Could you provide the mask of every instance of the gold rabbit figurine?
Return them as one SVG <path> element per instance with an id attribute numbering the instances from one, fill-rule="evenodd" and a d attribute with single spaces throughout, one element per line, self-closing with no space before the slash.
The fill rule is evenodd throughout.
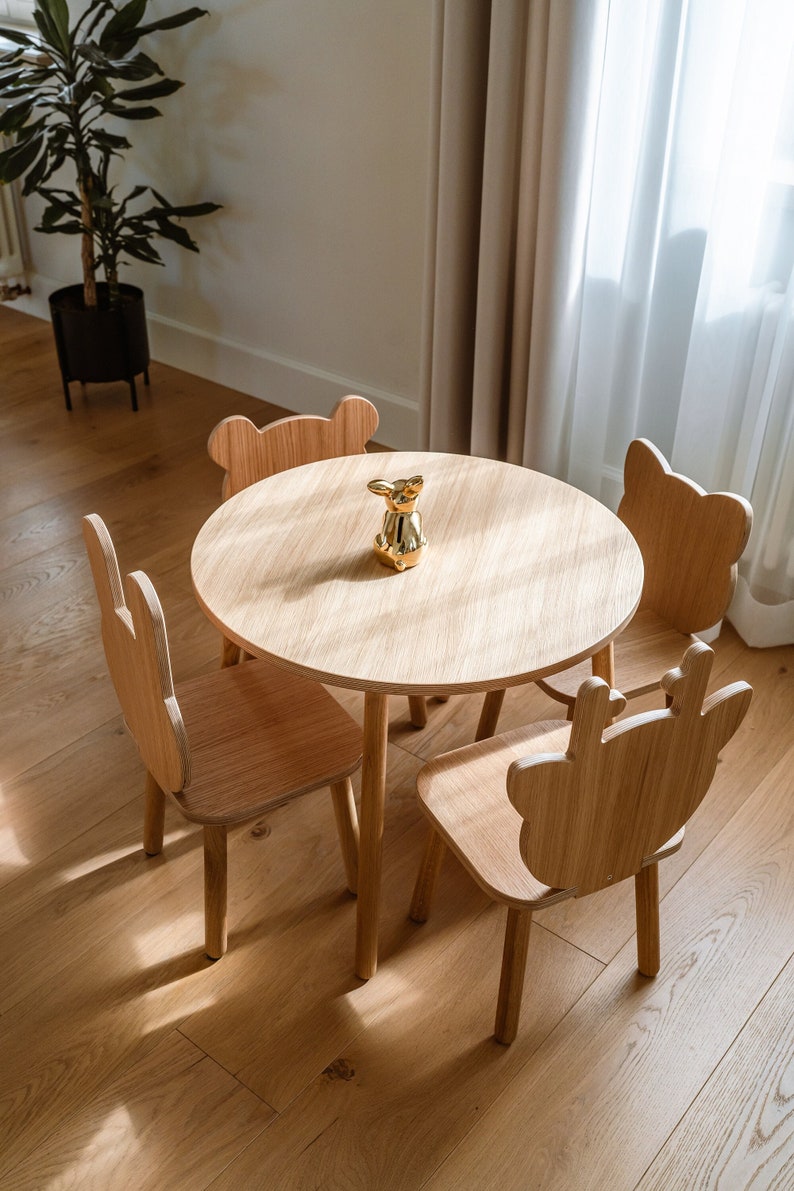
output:
<path id="1" fill-rule="evenodd" d="M 367 486 L 370 491 L 385 498 L 387 510 L 384 514 L 381 531 L 375 538 L 373 544 L 376 555 L 382 563 L 399 571 L 415 566 L 420 560 L 422 552 L 427 543 L 422 527 L 422 514 L 416 511 L 416 504 L 423 487 L 423 476 L 414 476 L 408 479 L 399 479 L 393 482 L 378 479 L 370 481 Z"/>

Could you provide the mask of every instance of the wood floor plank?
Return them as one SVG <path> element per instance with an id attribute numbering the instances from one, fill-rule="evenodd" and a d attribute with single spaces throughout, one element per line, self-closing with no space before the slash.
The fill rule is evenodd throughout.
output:
<path id="1" fill-rule="evenodd" d="M 218 635 L 196 606 L 188 559 L 195 531 L 220 500 L 220 471 L 206 456 L 206 437 L 220 418 L 242 412 L 260 425 L 287 411 L 205 380 L 156 363 L 134 415 L 125 384 L 72 386 L 74 411 L 65 412 L 50 323 L 0 304 L 0 972 L 0 1188 L 177 1186 L 184 1166 L 189 1187 L 373 1189 L 559 1187 L 617 1191 L 720 1183 L 721 1189 L 788 1190 L 790 1157 L 790 990 L 794 903 L 785 803 L 791 804 L 793 649 L 748 650 L 728 624 L 719 640 L 713 678 L 746 677 L 757 688 L 751 710 L 679 852 L 662 866 L 662 972 L 653 986 L 635 975 L 632 889 L 564 904 L 538 916 L 533 933 L 522 1031 L 509 1051 L 491 1041 L 503 919 L 451 857 L 444 861 L 437 904 L 423 927 L 406 918 L 424 835 L 412 779 L 422 760 L 472 740 L 482 701 L 477 695 L 428 702 L 428 726 L 412 728 L 405 699 L 392 698 L 380 969 L 367 984 L 353 975 L 355 903 L 346 892 L 330 799 L 321 791 L 230 833 L 229 953 L 215 965 L 203 958 L 201 833 L 168 811 L 164 856 L 150 860 L 141 853 L 142 769 L 123 727 L 102 654 L 96 602 L 82 547 L 80 517 L 98 511 L 112 528 L 123 572 L 141 567 L 151 575 L 164 605 L 177 679 L 218 665 Z M 501 727 L 559 715 L 558 706 L 531 686 L 507 692 Z M 138 1144 L 163 1159 L 165 1182 L 141 1159 Z M 335 689 L 334 694 L 361 719 L 362 696 Z"/>
<path id="2" fill-rule="evenodd" d="M 172 1030 L 148 1053 L 108 1084 L 100 1094 L 82 1103 L 32 1156 L 9 1172 L 4 1185 L 21 1191 L 80 1187 L 80 1191 L 107 1191 L 112 1188 L 139 1191 L 160 1187 L 175 1191 L 196 1191 L 209 1185 L 217 1174 L 262 1131 L 272 1117 L 272 1110 L 178 1033 Z"/>
<path id="3" fill-rule="evenodd" d="M 24 875 L 29 882 L 46 881 L 45 870 L 37 866 L 139 795 L 142 789 L 141 765 L 136 750 L 122 726 L 120 715 L 116 715 L 98 729 L 78 738 L 36 765 L 26 769 L 17 777 L 4 779 L 0 788 L 0 885 Z"/>
<path id="4" fill-rule="evenodd" d="M 462 1136 L 477 1121 L 601 969 L 599 964 L 540 929 L 537 933 L 533 985 L 521 1038 L 509 1049 L 492 1039 L 504 921 L 500 908 L 491 905 L 424 966 L 421 980 L 412 971 L 404 950 L 395 953 L 369 984 L 398 983 L 379 1015 L 212 1185 L 213 1191 L 260 1187 L 371 1189 L 418 1188 Z M 462 1179 L 458 1187 L 486 1185 Z"/>
<path id="5" fill-rule="evenodd" d="M 484 898 L 469 898 L 462 872 L 452 890 L 462 895 L 440 907 L 433 930 L 422 930 L 408 920 L 407 907 L 424 836 L 415 828 L 390 849 L 381 919 L 379 978 L 364 983 L 355 977 L 351 964 L 351 939 L 355 931 L 355 906 L 327 899 L 316 902 L 301 923 L 252 951 L 232 957 L 236 977 L 224 1003 L 205 1006 L 182 1024 L 183 1032 L 279 1111 L 285 1108 L 326 1068 L 348 1053 L 355 1040 L 380 1013 L 400 1013 L 407 989 L 417 989 L 427 982 L 426 969 L 461 931 L 465 931 L 487 904 Z M 487 1031 L 489 1015 L 487 1011 L 481 1027 Z M 496 971 L 492 977 L 494 999 Z"/>
<path id="6" fill-rule="evenodd" d="M 701 1093 L 638 1184 L 638 1191 L 688 1191 L 691 1187 L 740 1188 L 744 1191 L 786 1191 L 794 1186 L 794 960 L 789 961 Z"/>
<path id="7" fill-rule="evenodd" d="M 38 868 L 20 876 L 5 889 L 0 948 L 4 958 L 2 1028 L 0 1038 L 0 1174 L 24 1159 L 88 1099 L 149 1051 L 166 1032 L 200 1009 L 231 996 L 236 970 L 226 959 L 267 947 L 267 941 L 294 927 L 318 901 L 340 913 L 350 907 L 349 967 L 352 972 L 354 900 L 344 890 L 344 871 L 335 830 L 330 794 L 320 791 L 273 811 L 259 822 L 229 832 L 229 953 L 217 964 L 204 957 L 201 832 L 177 815 L 166 815 L 166 845 L 162 857 L 146 858 L 140 844 L 142 811 L 136 803 L 123 807 Z M 267 979 L 267 968 L 258 968 L 259 979 Z"/>
<path id="8" fill-rule="evenodd" d="M 754 686 L 754 697 L 740 731 L 723 751 L 711 789 L 687 826 L 685 841 L 680 851 L 660 865 L 660 896 L 665 896 L 751 795 L 764 768 L 773 766 L 792 744 L 792 711 L 794 707 L 794 647 L 741 654 L 738 659 L 731 641 L 725 666 L 718 651 L 711 686 L 712 690 L 742 678 Z M 634 889 L 629 881 L 616 889 L 601 891 L 588 898 L 560 903 L 544 912 L 544 926 L 607 963 L 635 933 Z"/>
<path id="9" fill-rule="evenodd" d="M 390 745 L 389 757 L 392 786 L 387 803 L 385 834 L 386 869 L 381 920 L 380 951 L 384 961 L 378 980 L 363 982 L 354 976 L 352 944 L 355 934 L 355 904 L 352 899 L 320 899 L 308 906 L 304 919 L 277 938 L 263 939 L 258 950 L 230 951 L 223 961 L 233 970 L 233 991 L 222 1004 L 207 1005 L 183 1023 L 183 1033 L 279 1110 L 291 1102 L 407 984 L 414 983 L 436 946 L 471 922 L 487 903 L 460 869 L 452 881 L 452 897 L 441 907 L 431 930 L 423 931 L 407 919 L 411 892 L 419 865 L 426 832 L 413 793 L 418 760 Z M 403 964 L 395 976 L 385 961 L 404 952 Z"/>
<path id="10" fill-rule="evenodd" d="M 662 967 L 652 982 L 636 974 L 633 942 L 621 951 L 493 1107 L 426 1185 L 433 1191 L 465 1185 L 466 1172 L 476 1168 L 482 1185 L 521 1189 L 592 1188 L 633 1189 L 745 1025 L 790 958 L 794 919 L 791 891 L 794 872 L 794 748 L 790 750 L 664 901 L 662 916 Z"/>

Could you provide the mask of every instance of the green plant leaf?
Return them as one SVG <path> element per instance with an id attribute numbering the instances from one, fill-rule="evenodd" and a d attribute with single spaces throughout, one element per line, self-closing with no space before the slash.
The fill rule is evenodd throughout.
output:
<path id="1" fill-rule="evenodd" d="M 194 7 L 173 15 L 139 27 L 137 31 L 138 37 L 156 31 L 177 28 L 185 25 L 207 14 L 209 11 Z"/>
<path id="2" fill-rule="evenodd" d="M 61 6 L 66 7 L 65 0 L 38 0 L 33 13 L 34 20 L 44 40 L 49 51 L 57 58 L 64 59 L 68 57 L 70 48 L 70 41 L 68 29 L 68 11 L 67 9 L 65 26 L 62 26 L 63 14 Z"/>
<path id="3" fill-rule="evenodd" d="M 52 226 L 47 227 L 42 224 L 37 224 L 34 230 L 47 234 L 55 234 L 62 233 L 74 235 L 82 235 L 84 231 L 83 225 L 78 222 L 72 222 L 70 223 L 58 223 Z"/>
<path id="4" fill-rule="evenodd" d="M 38 42 L 28 35 L 18 30 L 2 27 L 0 27 L 0 38 L 11 42 L 20 46 L 34 48 L 38 49 Z M 12 51 L 14 57 L 18 56 L 18 51 Z"/>
<path id="5" fill-rule="evenodd" d="M 22 191 L 23 197 L 37 192 L 54 170 L 53 162 L 51 156 L 45 153 L 39 159 L 27 172 Z"/>
<path id="6" fill-rule="evenodd" d="M 98 129 L 92 130 L 92 138 L 95 144 L 102 150 L 108 153 L 117 153 L 121 151 L 132 147 L 130 142 L 123 136 Z"/>
<path id="7" fill-rule="evenodd" d="M 0 96 L 5 96 L 7 93 L 11 96 L 16 93 L 16 88 L 19 82 L 25 78 L 27 71 L 22 68 L 0 76 Z"/>
<path id="8" fill-rule="evenodd" d="M 163 265 L 162 258 L 145 237 L 127 237 L 124 242 L 123 250 L 125 254 L 147 263 L 158 264 Z"/>
<path id="9" fill-rule="evenodd" d="M 177 224 L 173 224 L 166 219 L 156 219 L 158 234 L 164 238 L 170 240 L 191 251 L 198 252 L 198 247 L 185 230 Z"/>
<path id="10" fill-rule="evenodd" d="M 96 72 L 93 77 L 94 86 L 104 99 L 112 99 L 114 96 L 114 88 L 108 79 Z"/>
<path id="11" fill-rule="evenodd" d="M 79 211 L 75 210 L 75 204 L 69 204 L 62 202 L 58 199 L 54 197 L 43 213 L 41 225 L 48 230 L 61 220 L 67 217 L 73 217 L 79 221 Z"/>
<path id="12" fill-rule="evenodd" d="M 78 52 L 79 56 L 89 62 L 95 70 L 110 78 L 120 78 L 132 81 L 150 78 L 155 75 L 163 75 L 163 71 L 153 60 L 143 53 L 136 54 L 133 58 L 111 58 L 92 44 L 84 44 L 79 47 Z"/>
<path id="13" fill-rule="evenodd" d="M 178 206 L 169 205 L 161 196 L 156 195 L 161 206 L 150 210 L 144 213 L 148 218 L 157 218 L 162 216 L 179 218 L 188 217 L 195 217 L 210 214 L 218 210 L 222 209 L 221 205 L 210 202 Z"/>
<path id="14" fill-rule="evenodd" d="M 33 103 L 29 99 L 8 105 L 4 110 L 0 110 L 0 134 L 14 133 L 26 123 L 33 110 Z"/>
<path id="15" fill-rule="evenodd" d="M 162 113 L 156 108 L 151 106 L 133 107 L 127 108 L 113 104 L 106 107 L 108 114 L 127 119 L 140 120 L 150 119 L 161 116 Z"/>
<path id="16" fill-rule="evenodd" d="M 56 147 L 43 154 L 39 160 L 28 171 L 25 176 L 22 192 L 25 196 L 36 193 L 46 196 L 46 189 L 45 184 L 63 164 L 65 160 L 65 153 Z"/>
<path id="17" fill-rule="evenodd" d="M 16 131 L 16 138 L 15 143 L 17 146 L 37 135 L 42 132 L 46 125 L 46 117 L 42 117 L 34 121 L 28 123 Z"/>
<path id="18" fill-rule="evenodd" d="M 69 28 L 69 13 L 67 0 L 39 0 L 39 4 L 47 9 L 50 17 L 59 37 L 61 44 L 65 50 L 69 49 L 71 36 Z"/>
<path id="19" fill-rule="evenodd" d="M 158 81 L 144 86 L 120 90 L 116 92 L 117 98 L 129 101 L 149 100 L 164 97 L 174 93 L 185 85 L 177 80 L 164 78 Z"/>
<path id="20" fill-rule="evenodd" d="M 0 182 L 10 182 L 22 176 L 37 158 L 43 144 L 43 137 L 40 135 L 0 154 Z"/>
<path id="21" fill-rule="evenodd" d="M 110 48 L 119 40 L 130 33 L 138 25 L 145 14 L 148 0 L 130 0 L 109 21 L 100 34 L 99 43 L 103 48 Z"/>
<path id="22" fill-rule="evenodd" d="M 146 120 L 161 115 L 156 102 L 182 88 L 181 81 L 169 78 L 152 58 L 135 48 L 142 36 L 181 27 L 208 13 L 195 6 L 143 24 L 149 0 L 35 0 L 35 18 L 41 41 L 22 32 L 10 38 L 11 51 L 0 55 L 0 125 L 15 142 L 0 154 L 0 172 L 10 179 L 24 176 L 23 194 L 38 194 L 45 201 L 39 229 L 47 234 L 89 235 L 91 264 L 102 268 L 110 281 L 117 276 L 120 258 L 163 265 L 154 243 L 163 237 L 191 251 L 199 250 L 178 220 L 218 211 L 216 203 L 172 205 L 147 186 L 135 186 L 122 196 L 111 180 L 111 166 L 132 147 L 127 137 L 105 127 L 109 119 Z M 76 185 L 64 182 L 66 165 L 77 172 Z M 31 65 L 20 60 L 35 48 L 38 57 Z M 132 207 L 148 205 L 149 211 L 129 214 Z M 70 29 L 70 11 L 79 13 Z M 84 202 L 90 203 L 91 218 L 84 211 Z"/>

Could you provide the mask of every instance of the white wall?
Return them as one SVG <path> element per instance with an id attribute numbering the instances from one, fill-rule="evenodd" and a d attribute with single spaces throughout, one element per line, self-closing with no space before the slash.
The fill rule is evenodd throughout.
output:
<path id="1" fill-rule="evenodd" d="M 225 210 L 185 225 L 201 248 L 197 256 L 162 241 L 166 269 L 140 265 L 123 270 L 122 278 L 145 288 L 153 357 L 301 412 L 325 412 L 346 391 L 370 396 L 381 413 L 380 441 L 407 448 L 416 445 L 420 328 L 429 132 L 431 5 L 427 0 L 213 0 L 210 15 L 181 30 L 161 34 L 149 50 L 170 75 L 185 80 L 184 90 L 160 102 L 163 119 L 124 127 L 134 146 L 129 181 L 151 182 L 173 202 L 218 201 Z M 46 295 L 56 286 L 77 281 L 77 239 L 30 234 L 34 296 L 17 304 L 47 317 Z M 174 11 L 174 3 L 157 0 L 151 11 Z M 35 202 L 28 203 L 28 225 L 37 222 Z"/>

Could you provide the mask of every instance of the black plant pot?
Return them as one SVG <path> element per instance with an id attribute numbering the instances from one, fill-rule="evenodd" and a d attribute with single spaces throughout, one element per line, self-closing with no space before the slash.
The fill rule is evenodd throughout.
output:
<path id="1" fill-rule="evenodd" d="M 98 306 L 88 308 L 84 306 L 82 285 L 67 286 L 53 293 L 49 299 L 52 320 L 67 409 L 72 409 L 69 385 L 74 379 L 82 383 L 124 380 L 129 384 L 133 411 L 138 409 L 134 376 L 142 372 L 148 386 L 149 351 L 143 292 L 136 286 L 120 284 L 121 302 L 113 308 L 109 304 L 107 283 L 97 283 Z"/>

